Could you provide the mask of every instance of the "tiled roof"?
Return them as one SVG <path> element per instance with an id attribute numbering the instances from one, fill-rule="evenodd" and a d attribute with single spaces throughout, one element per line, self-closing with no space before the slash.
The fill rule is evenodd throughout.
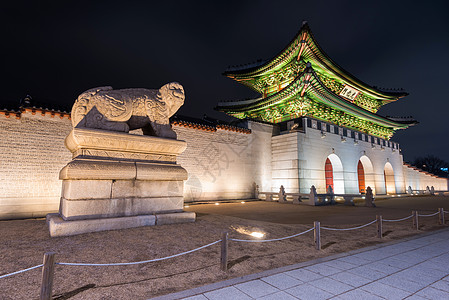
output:
<path id="1" fill-rule="evenodd" d="M 228 122 L 216 119 L 211 118 L 205 115 L 202 119 L 178 115 L 174 115 L 170 120 L 170 123 L 173 125 L 208 131 L 224 130 L 242 133 L 248 134 L 251 133 L 251 130 L 243 127 L 234 125 Z"/>
<path id="2" fill-rule="evenodd" d="M 65 105 L 56 104 L 45 101 L 37 101 L 28 95 L 23 99 L 16 102 L 10 102 L 0 103 L 0 115 L 3 115 L 8 118 L 14 115 L 16 119 L 20 119 L 21 115 L 24 113 L 39 114 L 43 116 L 47 115 L 52 117 L 59 116 L 62 120 L 62 118 L 66 117 L 70 119 L 70 108 Z"/>

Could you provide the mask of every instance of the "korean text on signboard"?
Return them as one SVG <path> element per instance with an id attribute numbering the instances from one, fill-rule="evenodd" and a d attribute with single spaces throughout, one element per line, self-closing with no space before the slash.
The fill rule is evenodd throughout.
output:
<path id="1" fill-rule="evenodd" d="M 352 100 L 354 100 L 357 96 L 359 93 L 359 91 L 347 85 L 346 84 L 342 90 L 339 95 L 349 99 Z"/>

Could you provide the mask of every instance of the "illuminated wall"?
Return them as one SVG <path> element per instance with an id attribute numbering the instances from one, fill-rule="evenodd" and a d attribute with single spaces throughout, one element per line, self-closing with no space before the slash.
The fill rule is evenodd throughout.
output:
<path id="1" fill-rule="evenodd" d="M 71 160 L 71 155 L 64 145 L 65 138 L 73 128 L 67 116 L 61 119 L 57 116 L 43 115 L 38 112 L 34 114 L 24 112 L 19 118 L 0 116 L 0 137 L 2 141 L 0 145 L 0 219 L 35 217 L 42 217 L 49 213 L 58 211 L 61 191 L 61 183 L 58 172 Z M 186 150 L 177 160 L 189 172 L 189 177 L 185 184 L 185 201 L 193 201 L 227 199 L 245 199 L 254 197 L 254 184 L 258 185 L 262 191 L 271 187 L 271 139 L 273 127 L 265 124 L 249 122 L 248 126 L 251 130 L 251 134 L 222 129 L 218 129 L 213 132 L 177 126 L 173 126 L 179 138 L 186 141 L 188 145 Z M 137 131 L 133 134 L 142 134 Z"/>
<path id="2" fill-rule="evenodd" d="M 443 178 L 437 178 L 428 175 L 422 172 L 420 172 L 408 166 L 404 165 L 403 167 L 403 171 L 405 175 L 406 180 L 405 181 L 405 185 L 407 189 L 410 185 L 413 190 L 425 190 L 427 186 L 434 186 L 434 189 L 442 191 L 444 190 L 448 190 L 449 188 L 447 179 Z"/>
<path id="3" fill-rule="evenodd" d="M 299 193 L 299 173 L 300 175 L 298 159 L 300 148 L 297 137 L 294 135 L 278 135 L 272 137 L 271 143 L 272 153 L 272 185 L 269 191 L 278 192 L 282 184 L 287 192 Z"/>
<path id="4" fill-rule="evenodd" d="M 71 160 L 71 155 L 64 145 L 64 140 L 71 129 L 71 122 L 67 117 L 61 118 L 48 115 L 43 116 L 39 113 L 34 114 L 28 113 L 22 113 L 20 118 L 0 116 L 0 219 L 30 217 L 39 217 L 58 210 L 61 191 L 61 182 L 59 178 L 59 171 Z"/>
<path id="5" fill-rule="evenodd" d="M 310 127 L 303 123 L 306 132 L 298 132 L 286 133 L 272 138 L 273 158 L 273 178 L 271 191 L 278 191 L 281 184 L 289 192 L 309 193 L 311 185 L 315 185 L 318 193 L 326 193 L 325 168 L 325 163 L 328 158 L 331 162 L 333 169 L 334 193 L 359 194 L 357 167 L 360 160 L 365 170 L 365 187 L 370 186 L 375 194 L 405 193 L 409 185 L 414 189 L 423 189 L 427 186 L 433 186 L 438 190 L 447 190 L 447 180 L 443 178 L 436 178 L 416 171 L 403 165 L 403 159 L 398 148 L 397 144 L 388 144 L 367 142 L 364 135 L 358 134 L 357 138 L 352 137 L 348 131 L 345 136 L 337 126 L 326 126 L 323 122 L 320 127 L 327 130 L 318 129 L 317 121 L 313 120 Z"/>
<path id="6" fill-rule="evenodd" d="M 350 137 L 306 127 L 305 132 L 295 132 L 279 135 L 272 132 L 277 129 L 271 125 L 250 121 L 247 126 L 251 131 L 218 128 L 210 131 L 173 125 L 179 139 L 187 141 L 187 150 L 178 157 L 178 163 L 188 170 L 189 176 L 185 183 L 184 196 L 186 201 L 197 201 L 227 199 L 245 199 L 254 197 L 254 184 L 258 185 L 260 191 L 279 191 L 280 185 L 284 185 L 287 192 L 309 193 L 311 185 L 315 185 L 319 193 L 325 193 L 325 163 L 328 158 L 333 163 L 335 193 L 359 193 L 357 169 L 359 159 L 363 165 L 366 186 L 371 186 L 376 194 L 383 194 L 394 189 L 398 193 L 405 193 L 408 186 L 422 190 L 433 185 L 436 190 L 447 190 L 447 180 L 430 176 L 403 165 L 402 156 L 397 148 L 377 145 Z M 59 172 L 71 159 L 71 155 L 64 145 L 64 140 L 72 128 L 70 120 L 66 116 L 62 118 L 46 114 L 25 112 L 20 117 L 0 115 L 0 219 L 39 217 L 58 210 L 61 191 Z M 388 180 L 383 176 L 386 169 L 388 173 Z"/>
<path id="7" fill-rule="evenodd" d="M 330 157 L 334 168 L 338 168 L 338 174 L 334 174 L 334 179 L 336 175 L 340 181 L 339 190 L 335 193 L 341 193 L 344 188 L 344 193 L 355 194 L 359 193 L 357 168 L 359 159 L 367 170 L 367 186 L 370 186 L 376 194 L 386 194 L 386 187 L 384 177 L 384 172 L 385 164 L 389 163 L 393 165 L 393 169 L 396 170 L 394 180 L 396 189 L 398 193 L 405 193 L 405 188 L 402 167 L 403 162 L 398 150 L 391 148 L 378 145 L 374 145 L 370 142 L 353 138 L 349 136 L 344 136 L 311 128 L 306 128 L 306 134 L 298 133 L 298 138 L 303 150 L 300 155 L 300 164 L 303 166 L 301 180 L 301 192 L 309 192 L 311 184 L 315 185 L 319 193 L 324 193 L 326 189 L 325 184 L 325 180 L 324 167 L 326 159 Z"/>
<path id="8" fill-rule="evenodd" d="M 271 146 L 272 126 L 253 122 L 249 122 L 248 126 L 251 130 L 251 134 L 240 133 L 219 129 L 213 132 L 178 126 L 173 127 L 178 135 L 178 139 L 187 141 L 187 149 L 178 158 L 178 162 L 188 171 L 189 177 L 185 183 L 184 192 L 185 201 L 213 200 L 222 199 L 246 199 L 254 196 L 254 184 L 257 184 L 262 191 L 271 187 Z"/>

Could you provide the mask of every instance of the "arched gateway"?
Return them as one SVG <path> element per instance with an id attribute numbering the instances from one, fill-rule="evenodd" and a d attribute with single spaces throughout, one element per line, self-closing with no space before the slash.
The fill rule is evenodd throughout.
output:
<path id="1" fill-rule="evenodd" d="M 330 154 L 327 158 L 325 162 L 325 173 L 326 191 L 330 184 L 335 193 L 344 193 L 345 191 L 344 183 L 343 166 L 341 161 L 339 157 L 335 154 Z"/>
<path id="2" fill-rule="evenodd" d="M 388 161 L 385 165 L 384 170 L 384 178 L 386 193 L 389 194 L 395 194 L 396 192 L 395 180 L 393 167 L 392 166 Z"/>
<path id="3" fill-rule="evenodd" d="M 358 183 L 359 189 L 359 193 L 364 194 L 365 194 L 366 190 L 366 189 L 369 185 L 373 191 L 374 194 L 375 192 L 374 175 L 373 166 L 371 160 L 365 155 L 364 155 L 358 160 L 357 171 Z"/>
<path id="4" fill-rule="evenodd" d="M 260 93 L 258 97 L 237 101 L 227 101 L 219 102 L 216 109 L 236 118 L 244 120 L 254 120 L 264 123 L 272 124 L 278 128 L 272 134 L 291 136 L 284 139 L 273 137 L 272 144 L 273 148 L 272 153 L 275 158 L 273 165 L 273 180 L 296 183 L 305 192 L 313 184 L 323 190 L 323 185 L 333 186 L 335 193 L 345 193 L 345 187 L 350 193 L 359 192 L 364 193 L 367 187 L 375 188 L 375 181 L 382 188 L 382 181 L 377 179 L 377 167 L 375 177 L 370 159 L 364 156 L 358 160 L 355 153 L 371 152 L 376 163 L 384 159 L 389 155 L 400 156 L 398 145 L 388 141 L 396 130 L 407 128 L 416 123 L 416 120 L 384 117 L 376 113 L 382 106 L 407 95 L 404 91 L 385 91 L 369 85 L 359 80 L 337 65 L 322 50 L 305 21 L 297 34 L 289 44 L 271 60 L 257 62 L 253 64 L 231 67 L 222 74 Z M 348 181 L 345 186 L 342 161 L 334 153 L 325 158 L 316 153 L 325 153 L 330 149 L 334 149 L 341 154 L 348 172 L 346 176 Z M 385 149 L 390 147 L 392 151 L 379 153 L 375 149 Z M 388 192 L 394 192 L 394 184 L 388 183 Z M 386 171 L 387 181 L 391 181 L 390 169 Z M 349 143 L 360 149 L 355 150 Z"/>
<path id="5" fill-rule="evenodd" d="M 365 194 L 365 174 L 364 170 L 363 165 L 359 159 L 357 169 L 358 179 L 359 189 L 359 193 L 364 194 Z"/>

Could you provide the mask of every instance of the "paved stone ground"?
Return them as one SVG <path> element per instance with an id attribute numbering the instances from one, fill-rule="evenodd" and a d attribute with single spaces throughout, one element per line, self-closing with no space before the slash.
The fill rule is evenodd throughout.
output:
<path id="1" fill-rule="evenodd" d="M 319 206 L 284 204 L 280 204 L 276 202 L 256 201 L 240 204 L 240 201 L 236 203 L 220 203 L 220 205 L 208 204 L 191 205 L 184 210 L 200 213 L 224 215 L 246 219 L 285 224 L 302 224 L 311 225 L 315 221 L 320 221 L 324 224 L 329 225 L 338 225 L 363 224 L 373 219 L 377 215 L 381 215 L 386 219 L 396 219 L 404 217 L 411 214 L 411 211 L 416 210 L 423 214 L 427 214 L 435 212 L 441 207 L 449 211 L 449 196 L 406 196 L 402 195 L 401 197 L 394 197 L 383 199 L 376 199 L 376 208 L 368 207 L 364 207 L 364 202 L 359 202 L 354 206 L 339 205 Z"/>
<path id="2" fill-rule="evenodd" d="M 428 233 L 398 241 L 374 246 L 303 263 L 263 272 L 229 280 L 181 292 L 160 297 L 154 299 L 222 300 L 229 299 L 233 300 L 246 299 L 396 299 L 449 299 L 449 227 L 435 232 Z"/>

